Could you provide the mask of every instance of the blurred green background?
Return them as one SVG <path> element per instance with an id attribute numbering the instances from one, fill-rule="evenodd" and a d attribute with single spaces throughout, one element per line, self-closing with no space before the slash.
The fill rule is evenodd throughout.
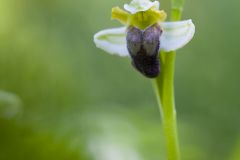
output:
<path id="1" fill-rule="evenodd" d="M 93 34 L 102 29 L 120 26 L 118 22 L 110 20 L 110 11 L 113 6 L 121 6 L 129 0 L 100 0 L 0 0 L 0 160 L 7 160 L 131 160 L 162 160 L 166 159 L 163 133 L 162 133 L 160 116 L 151 83 L 148 79 L 144 78 L 131 67 L 129 59 L 111 56 L 96 48 L 92 40 Z M 240 160 L 240 103 L 239 99 L 240 91 L 239 58 L 239 34 L 240 22 L 238 18 L 240 1 L 234 0 L 229 1 L 219 0 L 187 0 L 183 16 L 184 19 L 192 18 L 196 26 L 196 33 L 194 39 L 184 48 L 178 51 L 177 57 L 175 82 L 176 90 L 176 104 L 178 113 L 180 141 L 183 160 Z M 161 0 L 161 7 L 168 12 L 170 4 L 168 0 Z"/>

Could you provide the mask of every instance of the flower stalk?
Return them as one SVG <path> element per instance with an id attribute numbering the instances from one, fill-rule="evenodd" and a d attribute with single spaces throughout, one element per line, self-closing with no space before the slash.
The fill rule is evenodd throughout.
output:
<path id="1" fill-rule="evenodd" d="M 161 113 L 162 120 L 164 133 L 166 139 L 166 143 L 168 160 L 180 160 L 180 153 L 179 146 L 177 129 L 176 114 L 175 106 L 174 93 L 174 74 L 175 60 L 176 54 L 173 50 L 172 52 L 165 53 L 167 52 L 161 52 L 160 61 L 161 59 L 161 70 L 160 74 L 154 81 L 154 86 L 156 93 L 159 106 Z"/>
<path id="2" fill-rule="evenodd" d="M 177 121 L 175 105 L 174 90 L 174 77 L 175 65 L 176 53 L 175 51 L 167 52 L 161 51 L 160 53 L 161 71 L 159 76 L 155 79 L 154 80 L 154 86 L 161 114 L 163 126 L 164 134 L 166 139 L 166 143 L 167 153 L 168 160 L 180 160 L 180 152 L 178 136 L 177 125 Z M 172 0 L 171 19 L 173 21 L 177 21 L 181 19 L 183 0 Z"/>

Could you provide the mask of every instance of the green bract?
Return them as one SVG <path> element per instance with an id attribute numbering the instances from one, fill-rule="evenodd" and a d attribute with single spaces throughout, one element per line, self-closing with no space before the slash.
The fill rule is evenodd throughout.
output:
<path id="1" fill-rule="evenodd" d="M 99 32 L 94 35 L 94 41 L 97 47 L 102 49 L 107 52 L 111 54 L 115 54 L 121 56 L 129 56 L 129 54 L 126 43 L 126 31 L 129 26 L 134 26 L 142 30 L 144 30 L 150 26 L 156 23 L 160 26 L 162 30 L 162 34 L 159 38 L 160 44 L 160 50 L 169 51 L 173 51 L 178 49 L 182 47 L 188 43 L 192 38 L 195 32 L 195 27 L 191 20 L 187 20 L 174 22 L 164 22 L 166 18 L 166 14 L 163 10 L 159 10 L 160 5 L 158 1 L 151 2 L 150 0 L 134 0 L 129 4 L 125 4 L 124 7 L 125 11 L 116 6 L 112 10 L 112 19 L 115 19 L 121 22 L 125 26 L 118 28 L 105 29 Z"/>

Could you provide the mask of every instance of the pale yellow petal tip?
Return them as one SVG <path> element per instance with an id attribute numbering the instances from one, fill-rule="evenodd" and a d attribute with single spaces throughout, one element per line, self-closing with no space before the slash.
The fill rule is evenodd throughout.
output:
<path id="1" fill-rule="evenodd" d="M 113 7 L 112 10 L 111 14 L 111 18 L 119 21 L 120 22 L 124 24 L 127 24 L 128 22 L 129 13 L 128 13 L 120 8 L 118 7 Z"/>
<path id="2" fill-rule="evenodd" d="M 158 22 L 164 22 L 166 20 L 167 16 L 166 12 L 163 10 L 156 10 L 155 8 L 151 8 L 150 11 L 150 13 L 148 13 L 155 17 L 156 17 L 157 20 L 158 18 Z"/>

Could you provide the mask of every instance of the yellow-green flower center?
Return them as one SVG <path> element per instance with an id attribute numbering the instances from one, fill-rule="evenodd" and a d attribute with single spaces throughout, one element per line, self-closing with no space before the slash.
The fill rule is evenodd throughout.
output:
<path id="1" fill-rule="evenodd" d="M 150 8 L 149 10 L 145 11 L 141 11 L 134 14 L 131 14 L 123 10 L 118 7 L 114 7 L 113 9 L 112 7 L 112 19 L 116 19 L 117 20 L 123 24 L 129 26 L 134 26 L 139 28 L 140 29 L 144 29 L 151 25 L 159 22 L 163 22 L 165 20 L 167 15 L 166 14 L 163 10 L 157 10 L 154 8 Z"/>

